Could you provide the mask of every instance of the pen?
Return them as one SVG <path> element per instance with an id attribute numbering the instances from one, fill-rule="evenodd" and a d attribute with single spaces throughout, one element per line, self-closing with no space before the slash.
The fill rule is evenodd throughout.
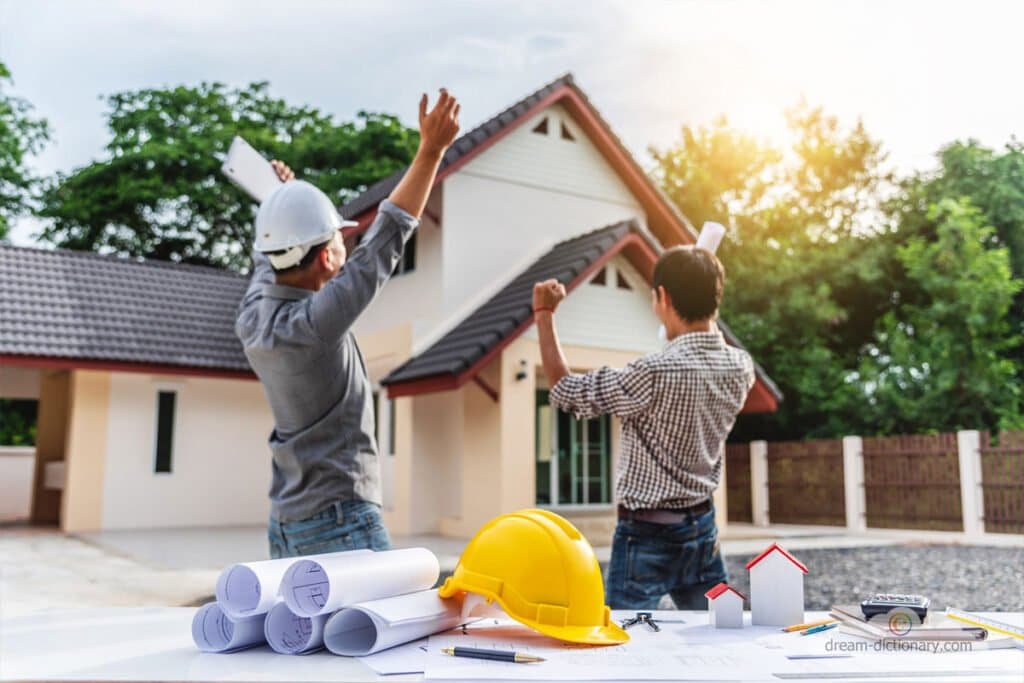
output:
<path id="1" fill-rule="evenodd" d="M 836 622 L 836 619 L 831 618 L 828 618 L 817 621 L 792 625 L 781 629 L 784 632 L 792 632 L 805 630 L 814 627 L 835 622 Z"/>
<path id="2" fill-rule="evenodd" d="M 836 627 L 839 625 L 838 622 L 833 622 L 820 625 L 809 628 L 801 632 L 802 635 L 807 635 L 816 633 L 831 629 Z"/>
<path id="3" fill-rule="evenodd" d="M 451 656 L 520 663 L 529 663 L 546 661 L 545 659 L 535 655 L 515 652 L 463 647 L 451 647 L 440 649 L 443 654 Z"/>

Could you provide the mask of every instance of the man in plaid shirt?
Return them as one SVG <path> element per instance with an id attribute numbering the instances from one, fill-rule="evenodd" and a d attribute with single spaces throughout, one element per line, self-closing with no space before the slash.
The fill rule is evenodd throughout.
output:
<path id="1" fill-rule="evenodd" d="M 583 374 L 570 373 L 555 330 L 554 313 L 567 291 L 556 279 L 537 284 L 532 295 L 544 369 L 549 384 L 551 404 L 584 420 L 611 413 L 622 420 L 621 452 L 616 479 L 618 518 L 606 582 L 606 602 L 614 609 L 654 609 L 665 594 L 671 595 L 678 609 L 704 609 L 706 591 L 727 577 L 717 538 L 712 495 L 720 482 L 725 441 L 755 379 L 753 361 L 747 352 L 726 344 L 715 322 L 724 286 L 725 271 L 713 252 L 690 246 L 666 250 L 655 266 L 652 285 L 652 308 L 664 325 L 669 341 L 661 351 L 642 357 L 621 369 L 602 368 Z"/>

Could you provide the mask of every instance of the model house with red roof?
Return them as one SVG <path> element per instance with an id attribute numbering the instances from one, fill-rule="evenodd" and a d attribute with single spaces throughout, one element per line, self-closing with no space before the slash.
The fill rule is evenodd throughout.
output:
<path id="1" fill-rule="evenodd" d="M 746 565 L 750 580 L 750 600 L 753 625 L 787 626 L 804 622 L 804 593 L 803 578 L 808 572 L 807 567 L 776 543 L 772 543 L 769 547 Z"/>
<path id="2" fill-rule="evenodd" d="M 743 624 L 743 606 L 744 596 L 726 583 L 720 583 L 705 593 L 708 600 L 709 624 L 716 628 L 741 628 Z"/>

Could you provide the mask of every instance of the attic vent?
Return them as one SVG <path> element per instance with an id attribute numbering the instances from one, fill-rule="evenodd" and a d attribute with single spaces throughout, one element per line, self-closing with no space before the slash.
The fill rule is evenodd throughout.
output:
<path id="1" fill-rule="evenodd" d="M 541 122 L 531 131 L 539 134 L 548 135 L 548 118 L 546 117 L 541 120 Z"/>
<path id="2" fill-rule="evenodd" d="M 624 277 L 621 272 L 617 270 L 616 272 L 617 284 L 617 288 L 627 290 L 632 290 L 632 288 Z"/>
<path id="3" fill-rule="evenodd" d="M 591 283 L 593 285 L 604 286 L 606 283 L 606 268 L 603 268 L 592 278 Z"/>
<path id="4" fill-rule="evenodd" d="M 571 141 L 575 142 L 575 138 L 567 127 L 564 122 L 561 122 L 561 139 Z"/>

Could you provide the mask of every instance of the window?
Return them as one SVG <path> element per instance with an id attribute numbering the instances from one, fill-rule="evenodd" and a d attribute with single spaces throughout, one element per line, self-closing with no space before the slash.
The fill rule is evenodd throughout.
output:
<path id="1" fill-rule="evenodd" d="M 602 268 L 592 279 L 590 283 L 591 285 L 605 286 L 607 277 L 606 268 Z"/>
<path id="2" fill-rule="evenodd" d="M 157 429 L 156 436 L 155 473 L 170 473 L 172 469 L 173 435 L 175 420 L 176 392 L 170 391 L 159 391 L 157 398 Z"/>
<path id="3" fill-rule="evenodd" d="M 590 420 L 578 420 L 550 405 L 547 390 L 537 391 L 536 429 L 536 504 L 556 506 L 569 505 L 599 505 L 611 503 L 611 459 L 610 418 L 606 415 Z"/>
<path id="4" fill-rule="evenodd" d="M 617 288 L 625 290 L 632 290 L 632 288 L 626 280 L 620 271 L 616 270 Z"/>
<path id="5" fill-rule="evenodd" d="M 539 124 L 532 129 L 532 132 L 540 134 L 547 135 L 548 133 L 548 118 L 544 117 Z"/>
<path id="6" fill-rule="evenodd" d="M 561 122 L 561 138 L 564 140 L 575 142 L 575 138 L 569 129 L 564 122 Z"/>

